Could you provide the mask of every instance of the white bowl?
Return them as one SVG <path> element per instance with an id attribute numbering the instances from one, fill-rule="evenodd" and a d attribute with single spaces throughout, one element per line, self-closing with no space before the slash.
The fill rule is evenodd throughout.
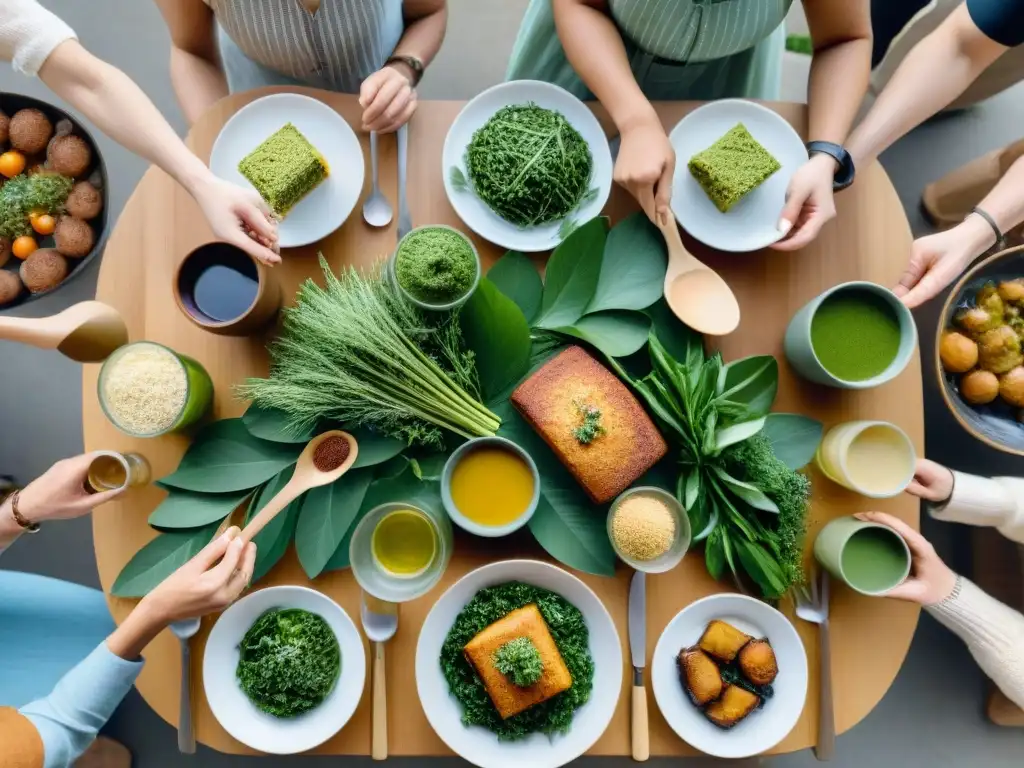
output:
<path id="1" fill-rule="evenodd" d="M 557 768 L 580 756 L 595 743 L 608 726 L 618 704 L 623 682 L 623 660 L 619 637 L 612 619 L 596 595 L 581 581 L 564 570 L 543 562 L 527 560 L 512 560 L 491 564 L 472 571 L 447 590 L 435 603 L 421 628 L 416 651 L 416 682 L 420 700 L 430 725 L 448 747 L 466 760 L 482 768 Z M 589 631 L 590 649 L 595 668 L 593 687 L 589 701 L 576 711 L 569 733 L 552 736 L 537 733 L 516 742 L 502 742 L 490 731 L 482 727 L 462 725 L 462 707 L 450 693 L 439 662 L 441 647 L 457 615 L 481 589 L 511 581 L 521 581 L 558 593 L 582 612 Z"/>
<path id="2" fill-rule="evenodd" d="M 783 614 L 759 600 L 738 594 L 716 594 L 692 603 L 675 616 L 667 626 L 658 641 L 651 665 L 651 677 L 656 701 L 669 726 L 686 742 L 705 753 L 719 758 L 744 758 L 762 753 L 778 744 L 793 728 L 800 718 L 807 695 L 808 673 L 806 654 L 802 641 L 791 623 Z M 692 702 L 683 688 L 676 659 L 682 649 L 696 645 L 707 625 L 714 619 L 720 619 L 757 638 L 767 638 L 773 647 L 780 668 L 773 686 L 775 695 L 733 728 L 724 730 L 712 724 Z"/>
<path id="3" fill-rule="evenodd" d="M 210 168 L 218 177 L 252 190 L 252 185 L 238 170 L 239 162 L 271 135 L 290 121 L 299 130 L 324 158 L 329 168 L 329 175 L 321 184 L 295 205 L 279 224 L 279 241 L 282 248 L 297 247 L 319 241 L 339 228 L 352 212 L 362 193 L 365 165 L 361 144 L 355 133 L 342 116 L 321 101 L 299 94 L 281 93 L 263 97 L 243 107 L 226 123 L 215 141 L 210 158 Z"/>
<path id="4" fill-rule="evenodd" d="M 207 641 L 203 661 L 203 680 L 206 697 L 216 719 L 232 737 L 254 749 L 271 754 L 293 754 L 312 749 L 335 735 L 349 720 L 357 708 L 365 685 L 366 663 L 363 642 L 355 624 L 338 604 L 318 591 L 298 586 L 280 586 L 259 590 L 238 601 L 220 616 Z M 333 691 L 317 708 L 293 718 L 278 718 L 257 709 L 243 692 L 236 678 L 236 671 L 239 660 L 239 643 L 257 618 L 269 609 L 304 609 L 322 617 L 336 636 L 341 650 L 341 672 Z"/>
<path id="5" fill-rule="evenodd" d="M 676 169 L 673 185 L 671 207 L 679 224 L 693 237 L 714 248 L 725 251 L 741 252 L 758 250 L 780 240 L 784 234 L 777 229 L 790 179 L 795 172 L 809 158 L 804 143 L 788 122 L 772 110 L 752 102 L 739 99 L 726 99 L 709 103 L 691 112 L 676 125 L 669 138 L 676 155 Z M 779 161 L 782 167 L 725 213 L 720 212 L 691 174 L 687 164 L 693 156 L 709 147 L 738 123 L 743 123 L 752 136 Z"/>
<path id="6" fill-rule="evenodd" d="M 518 80 L 503 83 L 487 89 L 467 103 L 456 118 L 447 135 L 442 153 L 442 174 L 447 195 L 453 208 L 467 226 L 486 240 L 508 249 L 526 252 L 540 252 L 550 250 L 558 245 L 561 220 L 529 228 L 521 228 L 503 219 L 476 196 L 471 189 L 455 190 L 451 182 L 451 168 L 458 167 L 466 174 L 464 155 L 475 133 L 502 107 L 532 102 L 541 107 L 560 112 L 581 135 L 589 146 L 593 162 L 590 186 L 598 189 L 597 196 L 571 215 L 581 224 L 599 215 L 611 192 L 613 163 L 606 135 L 600 124 L 586 105 L 567 91 L 553 84 L 529 80 Z"/>

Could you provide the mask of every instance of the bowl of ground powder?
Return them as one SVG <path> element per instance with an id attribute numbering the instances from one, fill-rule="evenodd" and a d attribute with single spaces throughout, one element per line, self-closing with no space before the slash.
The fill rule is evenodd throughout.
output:
<path id="1" fill-rule="evenodd" d="M 691 536 L 689 521 L 684 509 L 673 495 L 657 487 L 636 487 L 623 492 L 610 506 L 607 522 L 608 535 L 613 548 L 620 559 L 635 570 L 651 573 L 661 573 L 672 569 L 679 563 L 689 547 Z"/>

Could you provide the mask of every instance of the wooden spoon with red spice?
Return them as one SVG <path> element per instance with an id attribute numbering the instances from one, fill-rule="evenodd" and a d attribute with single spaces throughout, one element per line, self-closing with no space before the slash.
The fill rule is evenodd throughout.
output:
<path id="1" fill-rule="evenodd" d="M 358 456 L 358 445 L 356 439 L 349 433 L 337 429 L 320 434 L 311 440 L 299 456 L 293 475 L 289 481 L 242 530 L 240 537 L 244 542 L 249 542 L 279 513 L 300 495 L 313 488 L 333 483 L 352 467 Z"/>

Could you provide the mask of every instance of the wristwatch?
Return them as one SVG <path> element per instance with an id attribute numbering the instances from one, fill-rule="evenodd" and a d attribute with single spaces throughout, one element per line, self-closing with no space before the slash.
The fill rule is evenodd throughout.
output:
<path id="1" fill-rule="evenodd" d="M 830 155 L 839 165 L 839 169 L 835 173 L 833 184 L 833 191 L 839 191 L 845 189 L 853 183 L 855 176 L 855 169 L 852 157 L 847 150 L 838 144 L 824 141 L 811 141 L 805 145 L 810 156 L 819 153 Z"/>
<path id="2" fill-rule="evenodd" d="M 413 74 L 411 85 L 414 87 L 418 84 L 423 75 L 425 67 L 424 63 L 417 57 L 406 55 L 394 55 L 387 59 L 385 66 L 392 63 L 400 63 L 409 67 Z"/>

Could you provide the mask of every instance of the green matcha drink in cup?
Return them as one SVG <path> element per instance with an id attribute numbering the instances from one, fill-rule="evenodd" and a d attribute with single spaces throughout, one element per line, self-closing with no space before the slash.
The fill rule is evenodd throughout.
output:
<path id="1" fill-rule="evenodd" d="M 865 389 L 878 386 L 896 377 L 913 358 L 917 343 L 916 327 L 911 313 L 890 290 L 876 284 L 858 281 L 841 284 L 824 292 L 800 309 L 793 318 L 786 330 L 784 346 L 787 359 L 800 375 L 811 381 L 828 386 L 851 389 Z"/>
<path id="2" fill-rule="evenodd" d="M 879 523 L 865 521 L 849 516 L 832 520 L 819 533 L 814 545 L 815 558 L 831 575 L 859 593 L 871 596 L 882 595 L 904 582 L 910 573 L 912 561 L 910 550 L 903 538 L 893 529 Z"/>
<path id="3" fill-rule="evenodd" d="M 479 256 L 471 240 L 460 231 L 445 225 L 431 225 L 414 229 L 402 238 L 388 264 L 389 273 L 401 293 L 411 302 L 422 309 L 433 311 L 445 311 L 455 309 L 467 301 L 479 282 L 481 271 Z"/>

